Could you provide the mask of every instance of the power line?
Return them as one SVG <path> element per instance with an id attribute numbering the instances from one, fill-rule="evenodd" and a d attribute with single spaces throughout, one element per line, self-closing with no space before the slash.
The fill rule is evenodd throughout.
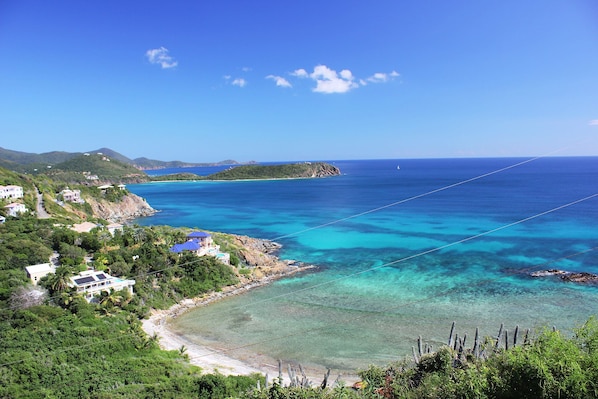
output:
<path id="1" fill-rule="evenodd" d="M 278 341 L 296 336 L 302 335 L 329 329 L 336 328 L 338 325 L 327 325 L 294 332 L 284 335 L 278 335 L 259 341 L 253 342 L 232 348 L 217 350 L 205 349 L 213 351 L 206 354 L 190 357 L 190 359 L 196 360 L 219 353 L 228 353 L 265 343 L 274 341 Z M 456 290 L 462 290 L 465 286 L 461 286 L 449 289 L 424 298 L 388 307 L 375 312 L 372 311 L 346 319 L 344 323 L 350 323 L 378 314 L 386 313 L 399 308 L 404 308 L 429 301 L 436 298 L 445 296 Z M 521 269 L 517 272 L 522 273 L 529 272 L 536 269 L 544 268 L 549 265 L 567 259 L 597 250 L 598 245 L 590 248 L 571 254 L 562 257 L 545 263 L 540 265 L 535 265 L 528 268 Z M 467 285 L 470 287 L 480 286 L 503 279 L 505 276 L 499 276 L 494 278 L 486 279 Z"/>
<path id="2" fill-rule="evenodd" d="M 352 277 L 386 267 L 401 263 L 426 255 L 433 253 L 491 234 L 540 217 L 594 198 L 598 196 L 598 193 L 591 195 L 545 211 L 493 229 L 480 233 L 443 245 L 383 264 L 333 279 L 308 287 L 302 288 L 291 292 L 278 295 L 259 301 L 240 306 L 239 308 L 246 307 L 291 295 L 327 285 Z"/>

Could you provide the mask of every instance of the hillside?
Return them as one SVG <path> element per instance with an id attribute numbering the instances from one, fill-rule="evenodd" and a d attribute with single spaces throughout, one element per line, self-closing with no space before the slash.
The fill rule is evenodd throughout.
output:
<path id="1" fill-rule="evenodd" d="M 277 179 L 300 178 L 316 178 L 340 175 L 340 171 L 337 167 L 323 162 L 306 162 L 302 163 L 271 165 L 247 165 L 235 167 L 230 169 L 207 176 L 206 180 L 239 180 L 262 179 Z"/>
<path id="2" fill-rule="evenodd" d="M 47 175 L 54 179 L 70 183 L 74 183 L 95 185 L 107 183 L 132 183 L 148 181 L 149 179 L 145 172 L 139 170 L 131 165 L 121 162 L 106 155 L 94 154 L 85 154 L 70 159 L 64 162 L 56 164 L 52 167 L 38 170 L 37 173 Z"/>
<path id="3" fill-rule="evenodd" d="M 111 149 L 103 147 L 96 150 L 81 152 L 71 152 L 55 151 L 38 154 L 11 150 L 0 147 L 0 166 L 13 170 L 24 172 L 30 172 L 36 169 L 40 170 L 49 166 L 53 167 L 58 164 L 86 154 L 90 154 L 103 155 L 120 162 L 142 170 L 149 170 L 169 168 L 196 167 L 227 165 L 237 165 L 241 163 L 233 160 L 225 160 L 214 163 L 197 163 L 178 161 L 169 161 L 155 160 L 144 157 L 140 157 L 135 159 L 131 159 Z"/>

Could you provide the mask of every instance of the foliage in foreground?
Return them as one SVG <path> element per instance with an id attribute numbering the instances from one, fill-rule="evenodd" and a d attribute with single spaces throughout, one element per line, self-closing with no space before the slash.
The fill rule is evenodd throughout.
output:
<path id="1" fill-rule="evenodd" d="M 360 389 L 349 389 L 341 385 L 324 391 L 321 387 L 306 388 L 273 386 L 266 390 L 259 391 L 255 390 L 241 396 L 247 399 L 293 398 L 384 398 L 413 399 L 436 398 L 450 399 L 477 398 L 486 399 L 598 398 L 598 320 L 593 317 L 569 338 L 559 331 L 546 330 L 530 343 L 496 351 L 489 346 L 490 354 L 481 358 L 461 353 L 449 347 L 444 347 L 434 353 L 424 355 L 415 365 L 402 362 L 383 367 L 373 366 L 359 373 L 362 381 Z"/>

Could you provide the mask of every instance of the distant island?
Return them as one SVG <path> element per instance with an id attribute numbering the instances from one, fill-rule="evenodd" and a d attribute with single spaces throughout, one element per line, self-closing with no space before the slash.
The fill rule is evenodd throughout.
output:
<path id="1" fill-rule="evenodd" d="M 303 162 L 301 163 L 270 165 L 248 165 L 232 167 L 226 170 L 207 176 L 206 180 L 241 180 L 264 179 L 312 178 L 319 178 L 339 175 L 340 171 L 336 166 L 323 162 Z"/>

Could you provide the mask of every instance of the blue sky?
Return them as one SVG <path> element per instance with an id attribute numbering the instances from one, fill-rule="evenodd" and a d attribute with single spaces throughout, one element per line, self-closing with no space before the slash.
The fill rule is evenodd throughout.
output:
<path id="1" fill-rule="evenodd" d="M 212 162 L 226 159 L 268 161 L 441 157 L 565 155 L 598 155 L 598 3 L 593 0 L 467 1 L 261 1 L 62 1 L 5 0 L 0 2 L 0 147 L 26 152 L 87 151 L 106 146 L 131 158 Z"/>

